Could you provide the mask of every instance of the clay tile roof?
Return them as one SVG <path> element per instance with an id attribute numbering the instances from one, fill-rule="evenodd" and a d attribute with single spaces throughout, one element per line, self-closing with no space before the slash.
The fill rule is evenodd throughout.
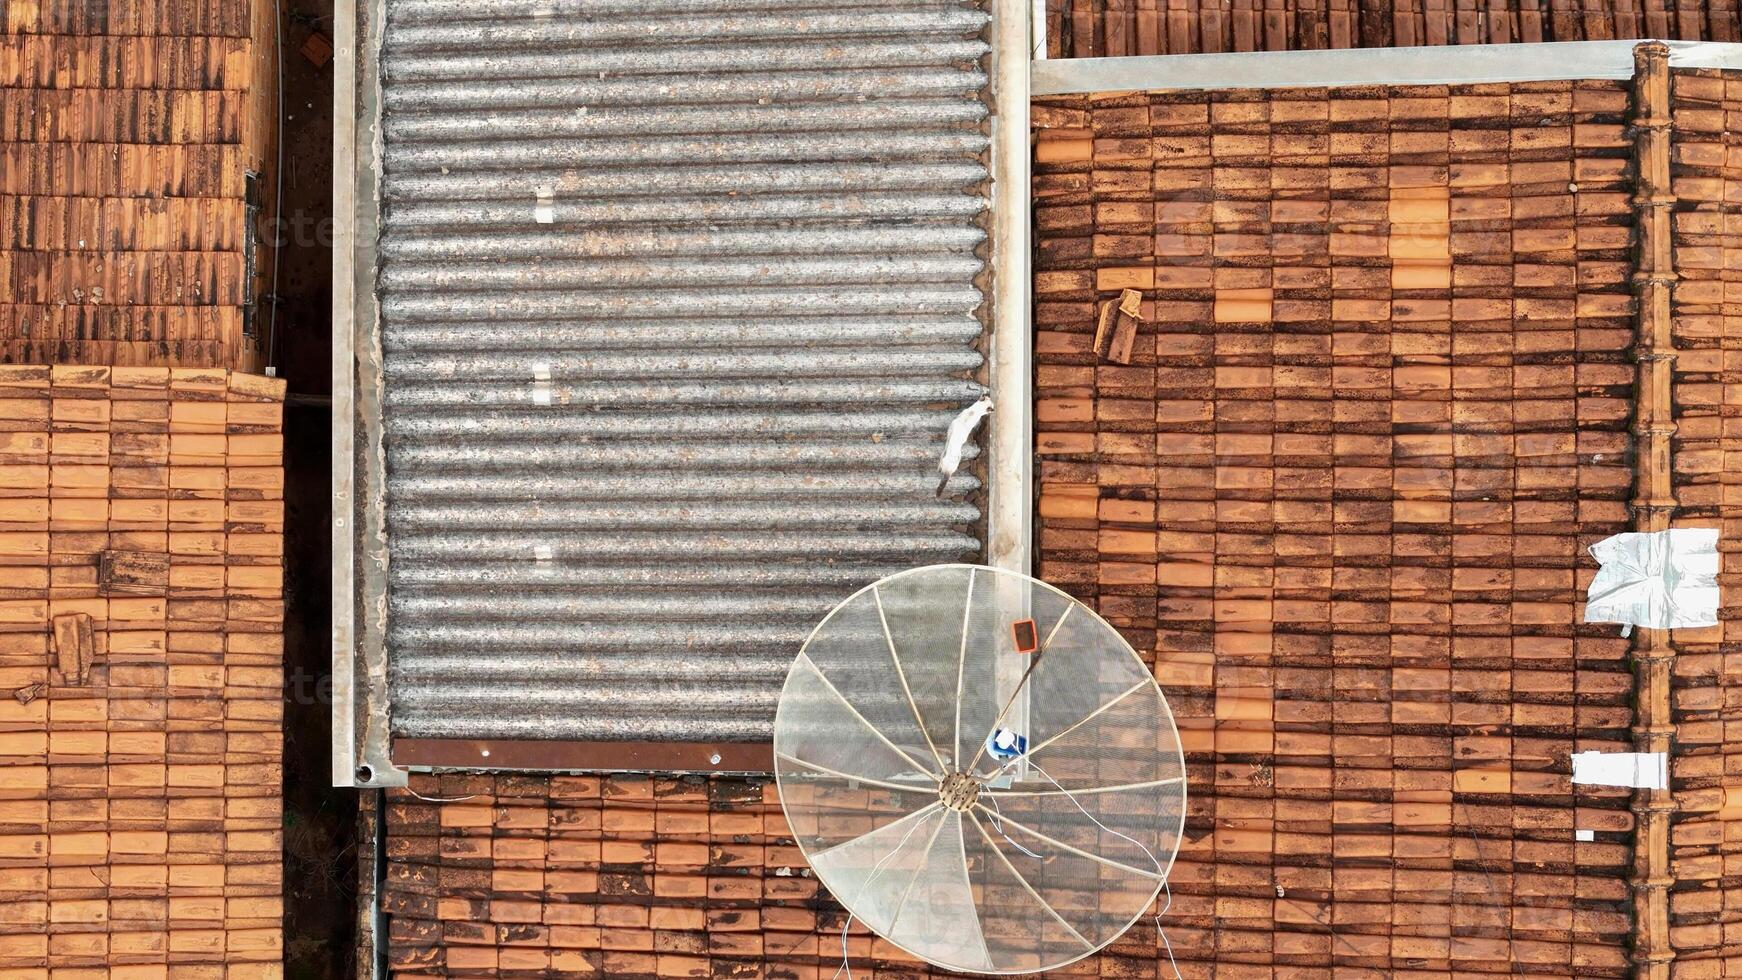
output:
<path id="1" fill-rule="evenodd" d="M 1422 88 L 1129 94 L 1046 100 L 1036 111 L 1037 327 L 1041 577 L 1088 595 L 1153 663 L 1181 727 L 1191 773 L 1187 837 L 1172 877 L 1171 939 L 1182 958 L 1281 978 L 1290 967 L 1459 970 L 1495 962 L 1544 976 L 1614 976 L 1628 969 L 1630 792 L 1572 787 L 1566 772 L 1572 750 L 1629 750 L 1629 643 L 1613 629 L 1579 624 L 1584 545 L 1629 528 L 1633 471 L 1627 427 L 1633 404 L 1628 84 L 1605 82 Z M 1113 364 L 1087 348 L 1098 305 L 1127 287 L 1144 297 L 1131 363 Z"/>
<path id="2" fill-rule="evenodd" d="M 1602 40 L 1634 38 L 1729 41 L 1742 39 L 1735 0 L 1694 0 L 1672 3 L 1662 0 L 1501 0 L 1497 4 L 1472 0 L 1406 0 L 1373 3 L 1344 0 L 1046 0 L 1048 57 L 1057 58 L 1429 45 Z"/>
<path id="3" fill-rule="evenodd" d="M 0 366 L 0 910 L 0 975 L 279 980 L 282 946 L 282 489 L 282 382 L 210 369 Z"/>
<path id="4" fill-rule="evenodd" d="M 268 173 L 273 117 L 270 5 L 231 0 L 156 3 L 80 0 L 69 2 L 5 4 L 0 10 L 0 34 L 6 37 L 7 56 L 0 59 L 0 363 L 170 364 L 249 367 L 258 337 L 246 314 L 270 253 L 247 240 L 256 223 L 246 207 L 245 172 Z"/>

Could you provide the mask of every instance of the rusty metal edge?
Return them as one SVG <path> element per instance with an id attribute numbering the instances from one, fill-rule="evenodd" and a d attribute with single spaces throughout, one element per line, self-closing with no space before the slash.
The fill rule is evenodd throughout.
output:
<path id="1" fill-rule="evenodd" d="M 773 743 L 697 743 L 693 742 L 494 740 L 423 738 L 395 738 L 392 742 L 392 757 L 397 765 L 411 768 L 623 772 L 767 773 L 773 772 Z"/>

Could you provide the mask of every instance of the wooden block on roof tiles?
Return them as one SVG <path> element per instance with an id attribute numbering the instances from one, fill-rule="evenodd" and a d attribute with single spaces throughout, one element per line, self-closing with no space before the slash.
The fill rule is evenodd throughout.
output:
<path id="1" fill-rule="evenodd" d="M 83 612 L 57 615 L 53 621 L 55 643 L 56 665 L 63 683 L 73 685 L 83 685 L 88 678 L 90 667 L 95 657 L 95 649 L 91 616 Z"/>
<path id="2" fill-rule="evenodd" d="M 222 402 L 178 401 L 169 404 L 169 428 L 172 433 L 223 433 L 228 419 L 228 405 Z"/>
<path id="3" fill-rule="evenodd" d="M 110 403 L 106 400 L 94 399 L 56 398 L 49 404 L 49 420 L 54 431 L 100 431 L 107 428 L 110 420 Z"/>
<path id="4" fill-rule="evenodd" d="M 1152 266 L 1124 267 L 1111 267 L 1103 266 L 1095 270 L 1095 289 L 1102 291 L 1109 291 L 1131 289 L 1143 290 L 1153 288 L 1155 284 L 1156 269 Z"/>
<path id="5" fill-rule="evenodd" d="M 8 392 L 20 390 L 45 391 L 50 385 L 53 368 L 49 365 L 19 364 L 0 365 L 0 392 Z"/>
<path id="6" fill-rule="evenodd" d="M 167 367 L 122 367 L 111 368 L 109 398 L 116 400 L 162 400 L 168 398 L 169 371 Z"/>
<path id="7" fill-rule="evenodd" d="M 283 570 L 281 565 L 241 566 L 232 565 L 224 569 L 224 581 L 230 589 L 237 590 L 250 595 L 276 595 L 282 591 Z"/>
<path id="8" fill-rule="evenodd" d="M 70 463 L 51 465 L 50 470 L 50 495 L 56 497 L 106 497 L 110 478 L 109 466 Z"/>
<path id="9" fill-rule="evenodd" d="M 233 401 L 226 404 L 226 431 L 233 433 L 256 432 L 278 432 L 282 427 L 282 404 L 277 402 L 263 403 Z"/>
<path id="10" fill-rule="evenodd" d="M 49 427 L 49 421 L 51 402 L 46 398 L 24 397 L 0 397 L 0 431 L 46 431 Z"/>
<path id="11" fill-rule="evenodd" d="M 282 498 L 284 489 L 284 473 L 282 467 L 276 466 L 234 467 L 221 471 L 227 481 L 227 499 L 269 500 Z M 216 482 L 217 486 L 224 486 L 223 482 Z"/>
<path id="12" fill-rule="evenodd" d="M 112 402 L 110 428 L 112 432 L 145 433 L 167 433 L 169 405 L 167 401 Z M 164 453 L 167 453 L 167 440 L 163 440 Z"/>
<path id="13" fill-rule="evenodd" d="M 222 368 L 182 367 L 172 367 L 169 372 L 169 389 L 172 399 L 201 401 L 225 399 L 231 384 L 232 372 Z"/>
<path id="14" fill-rule="evenodd" d="M 1271 321 L 1274 301 L 1274 290 L 1269 288 L 1242 288 L 1238 289 L 1217 289 L 1214 307 L 1214 319 L 1220 323 L 1266 322 Z"/>
<path id="15" fill-rule="evenodd" d="M 107 595 L 135 595 L 162 596 L 169 584 L 169 562 L 166 555 L 146 552 L 106 551 L 99 554 L 98 577 L 99 588 Z"/>
<path id="16" fill-rule="evenodd" d="M 173 530 L 182 531 L 209 530 L 223 530 L 227 516 L 227 502 L 222 500 L 202 499 L 177 499 L 163 502 L 166 507 L 168 520 Z"/>
<path id="17" fill-rule="evenodd" d="M 227 462 L 226 456 L 229 437 L 222 434 L 222 423 L 211 433 L 172 433 L 170 437 L 170 462 L 172 466 L 224 466 Z"/>
<path id="18" fill-rule="evenodd" d="M 50 371 L 49 383 L 52 388 L 70 395 L 107 397 L 112 368 L 105 366 L 69 365 L 54 365 Z"/>
<path id="19" fill-rule="evenodd" d="M 63 431 L 53 433 L 50 439 L 49 461 L 53 464 L 64 463 L 106 463 L 109 453 L 110 438 L 108 432 L 92 431 Z"/>
<path id="20" fill-rule="evenodd" d="M 1452 263 L 1449 256 L 1443 261 L 1397 261 L 1392 265 L 1392 288 L 1400 290 L 1448 290 L 1452 284 Z"/>
<path id="21" fill-rule="evenodd" d="M 227 374 L 228 396 L 231 401 L 283 402 L 285 396 L 287 383 L 286 378 L 250 374 L 233 370 Z"/>

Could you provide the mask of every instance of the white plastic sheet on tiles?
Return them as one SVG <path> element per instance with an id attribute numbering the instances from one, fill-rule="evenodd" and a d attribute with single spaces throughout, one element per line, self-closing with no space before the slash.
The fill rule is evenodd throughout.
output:
<path id="1" fill-rule="evenodd" d="M 1658 532 L 1631 532 L 1614 535 L 1591 546 L 1590 553 L 1602 564 L 1588 589 L 1585 621 L 1592 623 L 1620 623 L 1629 626 L 1661 629 L 1711 626 L 1717 624 L 1719 556 L 1717 550 L 1718 528 L 1676 528 Z"/>
<path id="2" fill-rule="evenodd" d="M 1605 753 L 1592 751 L 1572 754 L 1572 783 L 1580 784 L 1635 788 L 1662 789 L 1668 786 L 1667 753 Z"/>
<path id="3" fill-rule="evenodd" d="M 984 9 L 958 0 L 386 0 L 382 50 L 382 228 L 378 282 L 384 379 L 390 712 L 394 734 L 422 737 L 721 740 L 767 740 L 784 671 L 810 627 L 853 589 L 899 569 L 980 555 L 983 524 L 973 472 L 958 473 L 940 499 L 936 469 L 951 418 L 981 397 L 986 131 Z"/>

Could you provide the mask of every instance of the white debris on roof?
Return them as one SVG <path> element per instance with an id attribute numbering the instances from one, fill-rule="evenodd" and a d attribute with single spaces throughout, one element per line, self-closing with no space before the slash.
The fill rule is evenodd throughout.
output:
<path id="1" fill-rule="evenodd" d="M 1633 532 L 1614 535 L 1592 546 L 1590 552 L 1602 565 L 1589 587 L 1584 621 L 1591 623 L 1612 623 L 1661 629 L 1711 626 L 1717 624 L 1719 556 L 1717 550 L 1718 530 L 1714 528 L 1675 528 L 1658 532 Z"/>
<path id="2" fill-rule="evenodd" d="M 1653 789 L 1663 789 L 1668 787 L 1667 753 L 1607 753 L 1591 751 L 1572 754 L 1572 782 L 1576 784 Z"/>
<path id="3" fill-rule="evenodd" d="M 991 398 L 982 398 L 962 410 L 951 422 L 948 428 L 945 449 L 939 463 L 941 478 L 937 492 L 940 497 L 960 464 L 965 447 L 979 424 L 994 409 Z"/>

